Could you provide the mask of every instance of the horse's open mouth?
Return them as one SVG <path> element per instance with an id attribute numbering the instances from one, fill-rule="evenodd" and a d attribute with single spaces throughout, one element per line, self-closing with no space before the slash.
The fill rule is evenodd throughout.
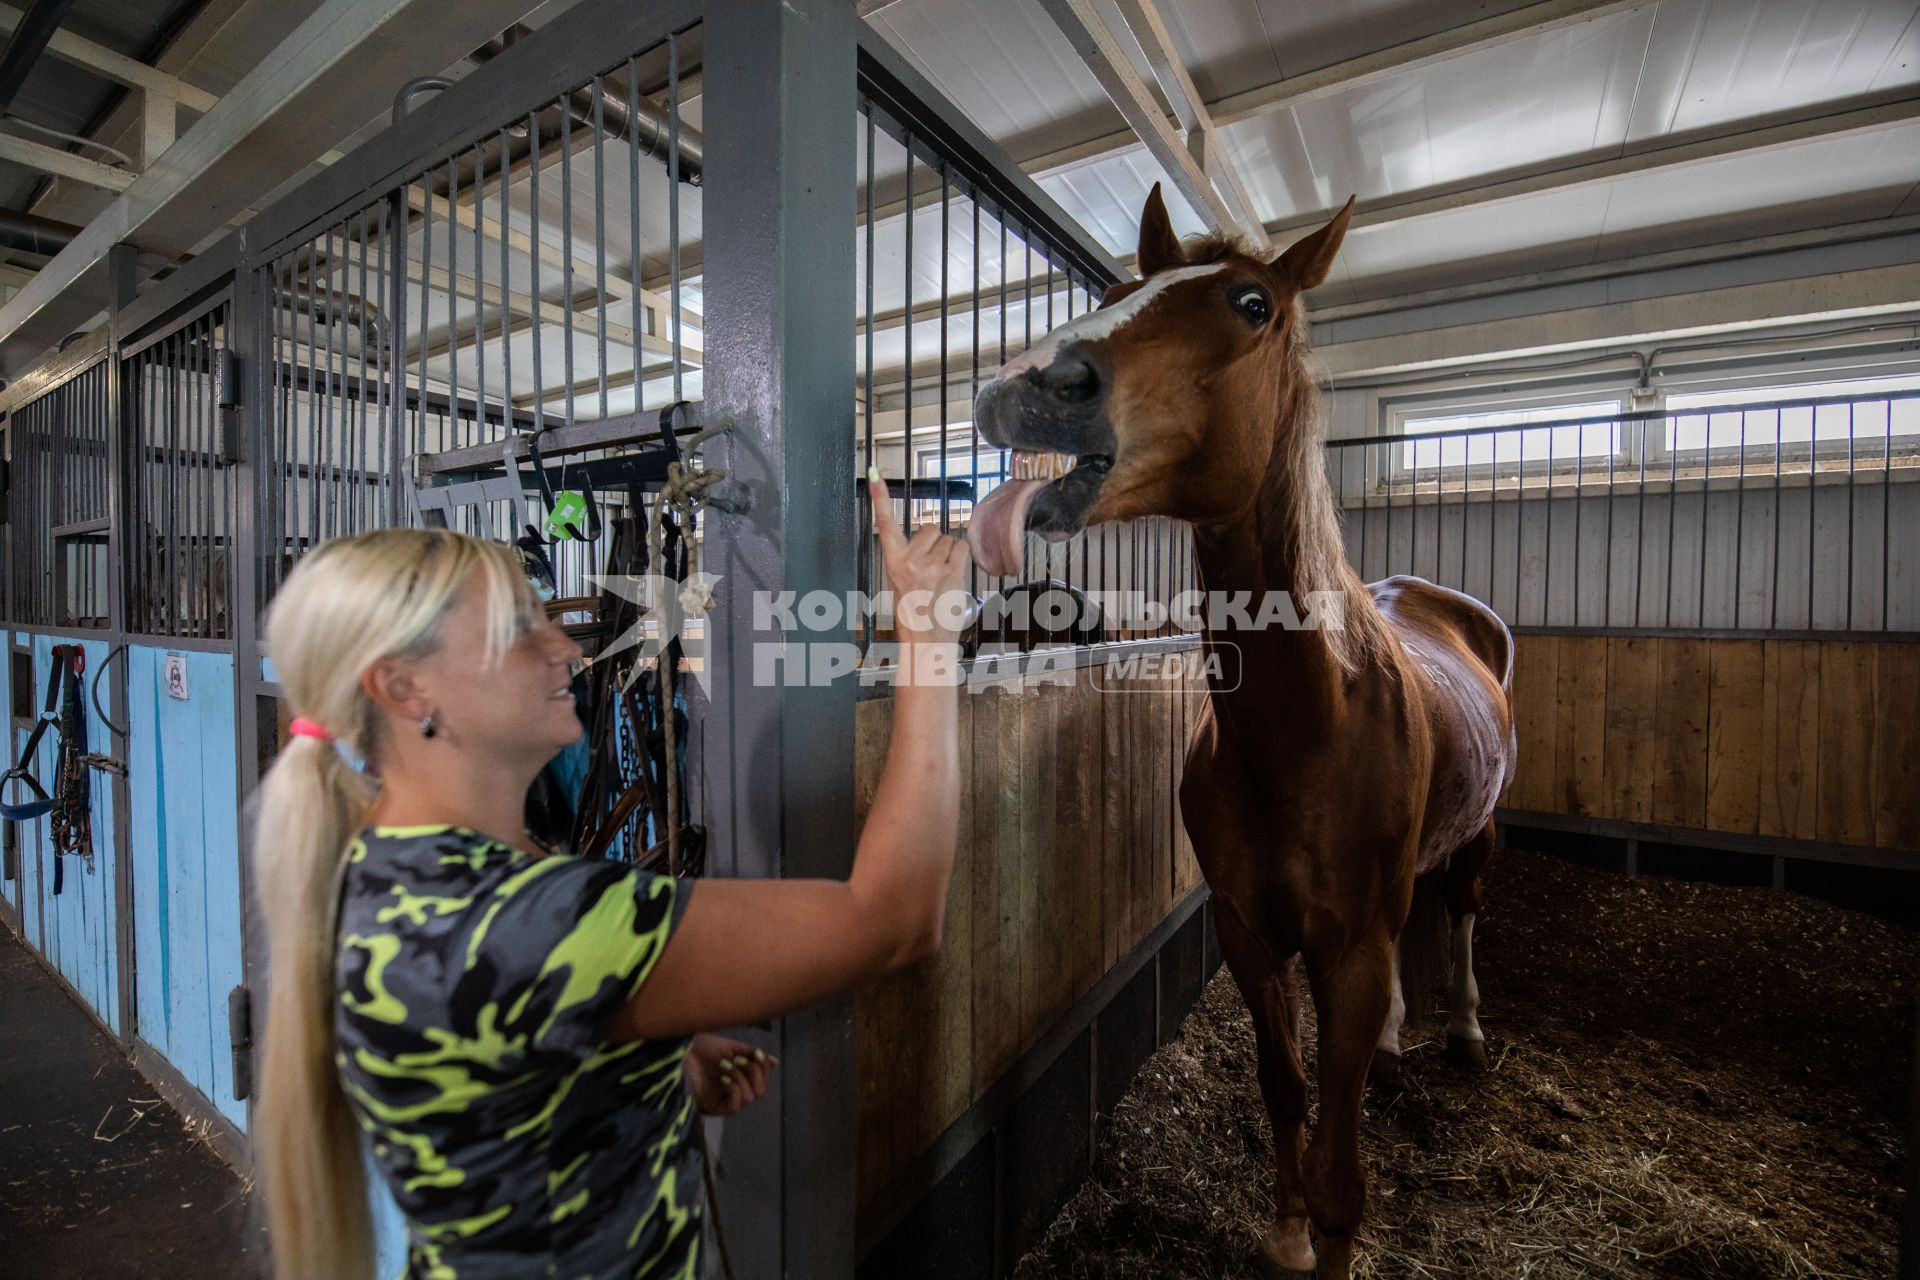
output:
<path id="1" fill-rule="evenodd" d="M 966 534 L 976 560 L 988 574 L 1012 576 L 1021 573 L 1025 532 L 1032 531 L 1052 541 L 1064 540 L 1081 531 L 1114 462 L 1110 454 L 1092 453 L 1076 455 L 1015 448 L 1010 459 L 1009 476 L 977 505 Z"/>

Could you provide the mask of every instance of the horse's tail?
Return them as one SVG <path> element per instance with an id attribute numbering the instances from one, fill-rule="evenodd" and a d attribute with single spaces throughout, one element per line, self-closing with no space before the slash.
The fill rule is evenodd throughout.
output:
<path id="1" fill-rule="evenodd" d="M 1451 974 L 1450 921 L 1443 894 L 1444 864 L 1416 878 L 1410 910 L 1399 940 L 1398 953 L 1400 977 L 1408 1023 L 1421 1022 L 1443 1005 Z"/>

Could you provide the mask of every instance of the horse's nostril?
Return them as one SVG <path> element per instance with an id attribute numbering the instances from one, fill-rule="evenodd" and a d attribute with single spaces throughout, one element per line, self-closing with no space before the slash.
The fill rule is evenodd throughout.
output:
<path id="1" fill-rule="evenodd" d="M 1098 374 L 1091 362 L 1082 356 L 1069 355 L 1058 359 L 1048 371 L 1047 384 L 1054 397 L 1066 403 L 1084 403 L 1095 398 L 1100 390 Z"/>

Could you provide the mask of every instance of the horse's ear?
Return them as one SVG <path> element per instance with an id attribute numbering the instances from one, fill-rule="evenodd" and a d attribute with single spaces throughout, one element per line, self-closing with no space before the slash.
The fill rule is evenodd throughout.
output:
<path id="1" fill-rule="evenodd" d="M 1276 261 L 1279 268 L 1293 279 L 1297 289 L 1303 292 L 1318 286 L 1327 278 L 1344 237 L 1354 209 L 1355 197 L 1351 196 L 1344 206 L 1327 225 L 1300 240 L 1282 253 Z"/>
<path id="2" fill-rule="evenodd" d="M 1142 214 L 1136 262 L 1136 268 L 1141 278 L 1145 279 L 1164 269 L 1184 264 L 1184 253 L 1179 238 L 1174 230 L 1161 193 L 1160 184 L 1156 182 L 1148 197 Z"/>

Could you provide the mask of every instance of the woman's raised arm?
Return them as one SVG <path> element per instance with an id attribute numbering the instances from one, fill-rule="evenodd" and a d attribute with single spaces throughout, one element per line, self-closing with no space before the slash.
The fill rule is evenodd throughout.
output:
<path id="1" fill-rule="evenodd" d="M 913 593 L 925 592 L 927 601 L 961 588 L 968 560 L 966 544 L 924 524 L 909 540 L 894 517 L 885 483 L 869 471 L 869 492 L 895 606 L 902 664 L 887 762 L 847 881 L 702 879 L 651 974 L 615 1019 L 608 1036 L 615 1041 L 682 1034 L 752 1023 L 803 1007 L 938 950 L 954 856 L 958 816 L 957 711 L 957 633 L 939 623 L 935 610 L 902 604 Z"/>

